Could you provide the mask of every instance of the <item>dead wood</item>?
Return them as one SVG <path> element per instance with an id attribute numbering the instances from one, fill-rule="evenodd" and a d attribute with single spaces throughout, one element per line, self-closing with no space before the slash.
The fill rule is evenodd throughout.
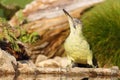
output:
<path id="1" fill-rule="evenodd" d="M 67 69 L 63 69 L 57 68 L 56 69 L 50 68 L 38 68 L 39 75 L 40 74 L 44 74 L 42 73 L 47 74 L 61 74 L 74 75 L 78 75 L 91 76 L 120 76 L 120 72 L 118 68 L 119 67 L 105 68 L 82 68 L 74 67 L 76 68 L 72 68 L 68 71 L 65 70 Z"/>

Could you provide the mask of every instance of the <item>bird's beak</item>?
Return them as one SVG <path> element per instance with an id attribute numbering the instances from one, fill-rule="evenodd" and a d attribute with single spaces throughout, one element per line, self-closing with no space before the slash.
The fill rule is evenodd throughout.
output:
<path id="1" fill-rule="evenodd" d="M 70 26 L 73 26 L 75 28 L 77 27 L 74 25 L 74 21 L 71 15 L 64 9 L 63 10 L 63 11 L 68 18 Z"/>
<path id="2" fill-rule="evenodd" d="M 64 9 L 63 10 L 66 16 L 68 16 L 68 19 L 69 17 L 72 21 L 73 19 L 69 13 Z"/>

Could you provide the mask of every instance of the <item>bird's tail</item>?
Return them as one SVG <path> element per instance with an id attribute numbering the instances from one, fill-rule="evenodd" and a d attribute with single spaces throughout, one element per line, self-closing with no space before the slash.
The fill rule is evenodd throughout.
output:
<path id="1" fill-rule="evenodd" d="M 94 65 L 85 64 L 75 63 L 71 66 L 73 67 L 77 67 L 90 68 L 98 68 L 97 58 L 96 60 L 95 56 L 94 55 L 92 60 L 93 64 Z"/>

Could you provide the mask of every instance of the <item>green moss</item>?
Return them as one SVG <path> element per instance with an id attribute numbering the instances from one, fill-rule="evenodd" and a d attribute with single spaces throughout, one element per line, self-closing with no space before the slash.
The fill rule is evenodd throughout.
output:
<path id="1" fill-rule="evenodd" d="M 17 38 L 22 42 L 27 43 L 31 43 L 31 44 L 37 41 L 40 37 L 38 33 L 36 32 L 28 33 L 26 30 L 19 28 L 20 34 L 21 35 Z"/>
<path id="2" fill-rule="evenodd" d="M 12 48 L 14 51 L 21 52 L 21 50 L 18 42 L 21 41 L 23 43 L 27 43 L 31 44 L 37 41 L 40 37 L 37 32 L 28 33 L 28 32 L 19 26 L 18 27 L 14 27 L 14 28 L 9 25 L 6 19 L 2 18 L 0 18 L 0 26 L 1 30 L 0 35 L 0 46 L 1 48 L 1 44 L 5 44 L 2 42 L 6 42 L 4 43 L 10 44 L 10 48 Z M 15 30 L 16 32 L 16 33 L 20 33 L 18 37 L 18 34 L 16 37 Z M 9 45 L 8 46 L 6 45 L 8 48 L 9 46 Z M 2 47 L 4 47 L 3 45 Z"/>
<path id="3" fill-rule="evenodd" d="M 6 18 L 7 20 L 11 19 L 11 18 L 15 13 L 17 11 L 20 9 L 26 8 L 25 7 L 26 5 L 33 1 L 34 0 L 0 0 L 0 17 Z"/>
<path id="4" fill-rule="evenodd" d="M 88 11 L 86 11 L 83 15 L 81 19 L 83 23 L 84 29 L 83 27 L 83 32 L 85 36 L 90 44 L 93 51 L 93 52 L 97 58 L 97 59 L 99 62 L 100 66 L 108 65 L 108 66 L 112 65 L 116 65 L 120 67 L 120 31 L 119 33 L 120 29 L 120 0 L 108 0 L 102 3 L 97 5 Z"/>

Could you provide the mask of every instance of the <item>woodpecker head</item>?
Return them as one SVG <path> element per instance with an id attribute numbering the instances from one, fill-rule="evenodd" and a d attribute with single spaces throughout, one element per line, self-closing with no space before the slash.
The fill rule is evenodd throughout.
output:
<path id="1" fill-rule="evenodd" d="M 73 31 L 79 31 L 77 32 L 81 31 L 82 27 L 82 24 L 80 20 L 76 18 L 71 17 L 71 16 L 64 8 L 63 10 L 64 12 L 68 18 L 69 23 L 70 27 L 70 30 Z"/>

